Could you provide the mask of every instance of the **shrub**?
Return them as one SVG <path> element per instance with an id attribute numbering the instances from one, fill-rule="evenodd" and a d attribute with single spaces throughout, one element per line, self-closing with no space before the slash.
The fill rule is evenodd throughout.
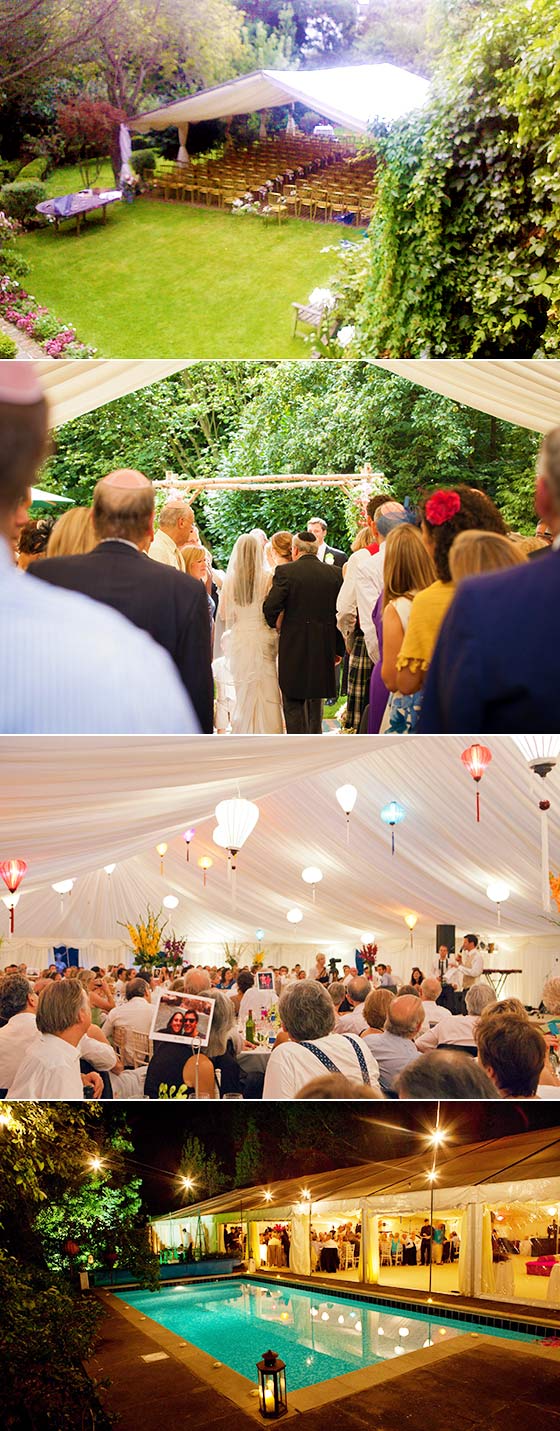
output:
<path id="1" fill-rule="evenodd" d="M 45 178 L 49 168 L 49 159 L 45 156 L 38 156 L 24 166 L 19 172 L 19 180 L 36 179 L 41 180 Z"/>
<path id="2" fill-rule="evenodd" d="M 160 156 L 158 150 L 151 148 L 146 148 L 134 151 L 131 157 L 132 167 L 142 179 L 147 172 L 155 171 L 156 161 Z"/>
<path id="3" fill-rule="evenodd" d="M 22 167 L 22 160 L 18 159 L 10 161 L 0 159 L 0 182 L 5 183 L 13 181 L 18 175 Z"/>
<path id="4" fill-rule="evenodd" d="M 47 198 L 47 192 L 45 186 L 36 180 L 19 181 L 3 185 L 0 189 L 0 207 L 9 217 L 17 220 L 25 226 L 37 219 L 36 206 Z"/>
<path id="5" fill-rule="evenodd" d="M 300 129 L 307 134 L 312 134 L 314 128 L 318 125 L 325 123 L 325 120 L 318 114 L 312 111 L 305 111 L 301 117 L 299 124 Z"/>
<path id="6" fill-rule="evenodd" d="M 39 342 L 43 342 L 47 340 L 56 338 L 62 328 L 60 322 L 53 314 L 47 313 L 36 319 L 34 324 L 33 337 Z"/>
<path id="7" fill-rule="evenodd" d="M 28 275 L 30 268 L 29 262 L 13 249 L 9 249 L 0 254 L 0 271 L 3 277 L 7 277 L 18 280 Z"/>
<path id="8" fill-rule="evenodd" d="M 6 335 L 0 332 L 0 359 L 12 359 L 16 357 L 17 351 L 17 345 L 13 339 Z"/>

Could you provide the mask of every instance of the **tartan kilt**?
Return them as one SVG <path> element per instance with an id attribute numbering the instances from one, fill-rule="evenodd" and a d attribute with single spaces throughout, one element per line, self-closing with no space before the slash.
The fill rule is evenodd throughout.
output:
<path id="1" fill-rule="evenodd" d="M 353 647 L 349 657 L 348 676 L 348 687 L 346 729 L 352 729 L 358 731 L 363 713 L 369 701 L 370 682 L 373 664 L 368 654 L 363 633 L 359 630 L 355 635 Z"/>

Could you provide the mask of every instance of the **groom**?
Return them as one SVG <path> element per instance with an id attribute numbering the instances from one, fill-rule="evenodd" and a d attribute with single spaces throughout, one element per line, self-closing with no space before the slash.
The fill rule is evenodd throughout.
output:
<path id="1" fill-rule="evenodd" d="M 292 544 L 292 562 L 276 567 L 272 584 L 263 606 L 263 612 L 268 625 L 279 628 L 279 682 L 288 734 L 322 733 L 323 699 L 336 696 L 335 668 L 337 659 L 343 654 L 343 646 L 336 627 L 336 600 L 343 576 L 339 567 L 317 561 L 318 542 L 312 532 L 306 531 L 295 535 Z"/>

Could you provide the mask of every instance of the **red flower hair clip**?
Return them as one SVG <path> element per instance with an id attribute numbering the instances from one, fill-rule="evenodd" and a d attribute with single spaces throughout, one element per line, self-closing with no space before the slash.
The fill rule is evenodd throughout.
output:
<path id="1" fill-rule="evenodd" d="M 433 526 L 440 526 L 454 517 L 461 508 L 461 500 L 459 494 L 453 491 L 447 492 L 440 489 L 427 500 L 425 507 L 425 515 L 428 522 Z"/>

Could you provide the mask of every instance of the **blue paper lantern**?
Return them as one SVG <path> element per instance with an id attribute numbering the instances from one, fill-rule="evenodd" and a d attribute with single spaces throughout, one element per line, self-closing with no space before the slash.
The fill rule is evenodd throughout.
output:
<path id="1" fill-rule="evenodd" d="M 391 835 L 392 853 L 394 856 L 395 848 L 394 829 L 405 817 L 405 810 L 393 799 L 390 803 L 381 810 L 381 818 L 383 822 L 391 827 Z"/>

